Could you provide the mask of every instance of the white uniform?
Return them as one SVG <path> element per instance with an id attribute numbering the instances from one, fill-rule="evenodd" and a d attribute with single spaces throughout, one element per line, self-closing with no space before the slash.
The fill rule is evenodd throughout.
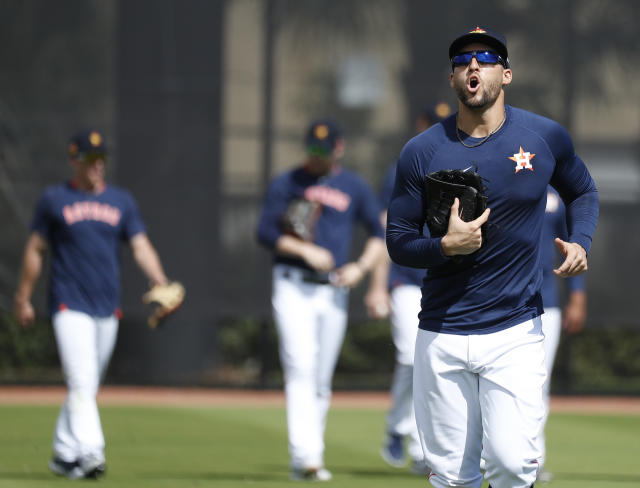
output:
<path id="1" fill-rule="evenodd" d="M 540 453 L 537 438 L 544 413 L 541 396 L 545 380 L 543 335 L 540 317 L 495 333 L 476 335 L 441 334 L 419 329 L 416 347 L 425 353 L 416 356 L 414 394 L 418 427 L 427 464 L 440 468 L 430 476 L 431 483 L 437 488 L 449 487 L 447 480 L 460 479 L 465 487 L 480 488 L 483 480 L 477 464 L 483 451 L 486 459 L 486 474 L 497 487 L 529 486 L 516 473 L 537 472 Z M 481 410 L 469 409 L 472 404 L 478 404 Z"/>
<path id="2" fill-rule="evenodd" d="M 332 377 L 344 337 L 347 321 L 348 289 L 333 285 L 327 273 L 315 272 L 303 259 L 277 252 L 278 243 L 285 232 L 282 222 L 282 218 L 291 202 L 302 199 L 321 205 L 313 233 L 313 244 L 331 252 L 336 269 L 347 263 L 354 224 L 358 221 L 364 224 L 370 236 L 382 239 L 384 235 L 378 216 L 380 212 L 373 190 L 358 175 L 335 164 L 327 174 L 317 175 L 304 166 L 282 173 L 269 184 L 257 230 L 258 241 L 274 252 L 272 303 L 274 318 L 278 334 L 280 358 L 284 374 L 291 473 L 293 479 L 329 480 L 331 475 L 324 467 L 324 436 L 327 414 L 330 405 Z M 317 149 L 317 145 L 333 150 L 332 139 L 338 137 L 334 124 L 324 121 L 312 124 L 309 131 L 308 146 Z"/>
<path id="3" fill-rule="evenodd" d="M 68 310 L 55 313 L 52 319 L 61 364 L 68 390 L 67 396 L 59 414 L 54 433 L 53 450 L 60 459 L 71 461 L 77 459 L 92 459 L 92 462 L 102 463 L 105 459 L 104 450 L 105 443 L 96 401 L 99 385 L 108 365 L 115 344 L 119 322 L 115 316 L 102 318 L 92 317 L 86 313 Z"/>
<path id="4" fill-rule="evenodd" d="M 414 355 L 417 329 L 417 317 L 420 310 L 420 302 L 421 292 L 419 286 L 409 285 L 400 285 L 393 288 L 391 292 L 391 332 L 393 341 L 396 348 L 396 364 L 391 389 L 392 404 L 386 416 L 387 431 L 393 433 L 408 437 L 407 451 L 412 460 L 419 461 L 423 460 L 423 455 L 417 428 L 413 403 L 413 373 Z"/>
<path id="5" fill-rule="evenodd" d="M 285 265 L 275 265 L 273 271 L 273 292 L 272 301 L 274 317 L 278 333 L 281 365 L 284 373 L 291 467 L 302 468 L 313 466 L 323 466 L 324 440 L 327 413 L 330 405 L 332 376 L 344 337 L 347 323 L 347 309 L 348 289 L 336 287 L 330 284 L 320 284 L 305 282 L 300 269 Z"/>

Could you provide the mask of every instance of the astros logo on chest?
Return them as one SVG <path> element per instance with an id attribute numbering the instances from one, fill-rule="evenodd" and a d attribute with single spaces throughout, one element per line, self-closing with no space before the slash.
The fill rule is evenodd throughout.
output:
<path id="1" fill-rule="evenodd" d="M 62 210 L 63 217 L 68 226 L 83 221 L 97 221 L 106 223 L 112 226 L 117 226 L 121 218 L 121 211 L 116 207 L 103 203 L 92 201 L 79 201 L 69 205 L 65 205 Z"/>
<path id="2" fill-rule="evenodd" d="M 518 153 L 514 153 L 514 155 L 508 158 L 516 163 L 515 170 L 515 174 L 524 169 L 527 169 L 534 172 L 533 164 L 532 166 L 531 160 L 535 157 L 535 153 L 531 153 L 525 150 L 520 145 Z"/>
<path id="3" fill-rule="evenodd" d="M 315 185 L 307 188 L 304 192 L 304 198 L 307 200 L 320 203 L 325 206 L 333 208 L 341 212 L 347 211 L 351 201 L 351 197 L 347 194 L 335 188 L 321 185 Z"/>

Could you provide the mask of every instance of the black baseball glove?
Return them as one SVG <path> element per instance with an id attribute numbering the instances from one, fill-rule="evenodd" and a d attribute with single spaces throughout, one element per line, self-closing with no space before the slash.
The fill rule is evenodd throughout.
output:
<path id="1" fill-rule="evenodd" d="M 426 207 L 426 223 L 432 237 L 441 237 L 447 233 L 451 207 L 456 196 L 459 200 L 460 218 L 466 222 L 476 219 L 484 212 L 487 206 L 487 200 L 486 189 L 483 184 L 483 179 L 476 171 L 455 169 L 456 170 L 441 170 L 427 175 L 425 185 L 427 196 Z M 482 245 L 485 246 L 487 222 L 481 227 L 482 237 Z"/>
<path id="2" fill-rule="evenodd" d="M 294 199 L 289 204 L 285 212 L 282 217 L 282 223 L 283 231 L 288 234 L 293 235 L 305 241 L 313 241 L 315 226 L 321 210 L 321 204 L 303 199 Z"/>

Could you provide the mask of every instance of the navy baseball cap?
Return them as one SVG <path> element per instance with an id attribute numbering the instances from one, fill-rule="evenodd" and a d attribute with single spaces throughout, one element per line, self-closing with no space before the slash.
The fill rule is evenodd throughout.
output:
<path id="1" fill-rule="evenodd" d="M 508 52 L 506 38 L 501 34 L 492 30 L 478 26 L 469 31 L 460 35 L 452 42 L 449 48 L 449 59 L 451 59 L 466 45 L 476 42 L 486 44 L 492 48 L 505 60 L 507 69 L 509 67 Z"/>
<path id="2" fill-rule="evenodd" d="M 75 159 L 85 160 L 98 156 L 104 158 L 107 152 L 103 135 L 97 130 L 90 129 L 79 132 L 72 137 L 68 146 L 69 156 Z"/>
<path id="3" fill-rule="evenodd" d="M 305 137 L 305 145 L 309 153 L 313 155 L 326 156 L 330 154 L 336 146 L 337 141 L 342 138 L 340 129 L 335 122 L 329 119 L 319 119 L 312 122 L 307 130 Z"/>
<path id="4" fill-rule="evenodd" d="M 452 114 L 452 110 L 449 104 L 443 101 L 437 101 L 423 108 L 421 115 L 426 118 L 430 122 L 434 124 L 443 120 L 450 116 Z"/>

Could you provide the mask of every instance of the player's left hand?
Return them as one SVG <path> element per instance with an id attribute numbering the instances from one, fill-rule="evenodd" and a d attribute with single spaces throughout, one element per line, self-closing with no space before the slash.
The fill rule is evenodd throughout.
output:
<path id="1" fill-rule="evenodd" d="M 576 290 L 571 293 L 568 302 L 565 307 L 563 312 L 562 327 L 568 334 L 574 334 L 580 332 L 584 327 L 586 320 L 586 293 L 582 290 Z"/>
<path id="2" fill-rule="evenodd" d="M 357 285 L 365 277 L 365 270 L 355 262 L 349 262 L 332 272 L 333 279 L 332 280 L 332 284 L 336 286 L 343 286 L 351 288 Z"/>
<path id="3" fill-rule="evenodd" d="M 28 328 L 34 323 L 35 319 L 35 311 L 30 301 L 21 299 L 16 299 L 14 306 L 14 314 L 16 319 L 20 325 L 24 328 Z"/>
<path id="4" fill-rule="evenodd" d="M 365 296 L 364 300 L 368 316 L 374 319 L 384 319 L 390 314 L 390 297 L 386 288 L 375 287 L 369 290 Z"/>
<path id="5" fill-rule="evenodd" d="M 576 243 L 568 242 L 564 241 L 559 238 L 555 238 L 554 242 L 559 250 L 565 257 L 564 262 L 557 268 L 553 270 L 553 271 L 556 276 L 564 278 L 581 274 L 588 270 L 586 250 Z"/>

